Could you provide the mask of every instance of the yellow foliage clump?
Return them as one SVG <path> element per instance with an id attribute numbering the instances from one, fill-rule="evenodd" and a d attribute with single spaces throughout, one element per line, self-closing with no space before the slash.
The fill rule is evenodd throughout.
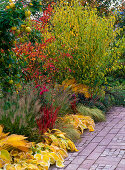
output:
<path id="1" fill-rule="evenodd" d="M 87 86 L 83 84 L 77 84 L 76 80 L 74 78 L 72 79 L 66 80 L 62 82 L 62 86 L 63 85 L 65 89 L 70 86 L 73 92 L 78 93 L 83 93 L 87 99 L 88 98 L 90 97 L 89 90 L 88 86 Z"/>
<path id="2" fill-rule="evenodd" d="M 56 166 L 60 168 L 64 167 L 64 160 L 68 155 L 67 151 L 75 152 L 73 151 L 78 151 L 73 142 L 64 135 L 66 134 L 62 132 L 58 129 L 54 129 L 50 130 L 42 135 L 44 142 L 37 143 L 29 143 L 23 139 L 27 138 L 25 136 L 19 135 L 11 134 L 13 135 L 8 136 L 8 132 L 7 134 L 3 133 L 3 128 L 0 124 L 0 168 L 3 168 L 7 170 L 23 170 L 21 169 L 28 170 L 48 170 L 51 164 L 56 164 Z M 73 125 L 78 131 L 80 134 L 83 133 L 83 130 L 88 128 L 91 131 L 93 131 L 95 126 L 94 122 L 89 116 L 75 115 L 70 115 L 68 116 L 63 117 L 65 118 L 60 118 L 64 121 L 70 120 L 69 121 L 69 123 Z"/>
<path id="3" fill-rule="evenodd" d="M 31 143 L 29 143 L 24 139 L 28 138 L 21 135 L 17 135 L 13 134 L 9 136 L 7 135 L 10 133 L 4 133 L 3 131 L 3 127 L 4 126 L 0 125 L 0 168 L 1 168 L 6 164 L 7 164 L 11 163 L 12 159 L 11 160 L 11 156 L 9 152 L 10 150 L 15 149 L 25 152 L 27 152 L 31 146 Z"/>
<path id="4" fill-rule="evenodd" d="M 62 117 L 63 121 L 69 122 L 68 123 L 73 125 L 78 131 L 81 135 L 82 134 L 84 130 L 85 129 L 89 129 L 89 131 L 94 131 L 95 124 L 93 120 L 90 116 L 76 115 L 69 115 L 65 116 L 63 119 Z"/>

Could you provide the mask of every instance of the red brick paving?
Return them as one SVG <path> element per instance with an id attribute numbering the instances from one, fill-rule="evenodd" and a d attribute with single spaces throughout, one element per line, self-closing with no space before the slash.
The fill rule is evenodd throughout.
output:
<path id="1" fill-rule="evenodd" d="M 50 170 L 102 170 L 125 170 L 125 108 L 121 107 L 113 107 L 107 114 L 107 118 L 106 122 L 97 123 L 94 132 L 90 132 L 86 131 L 84 133 L 81 137 L 81 139 L 79 143 L 77 141 L 76 146 L 79 150 L 78 152 L 70 153 L 69 154 L 68 158 L 66 158 L 64 163 L 65 167 L 63 168 L 57 168 L 54 166 L 50 167 Z"/>

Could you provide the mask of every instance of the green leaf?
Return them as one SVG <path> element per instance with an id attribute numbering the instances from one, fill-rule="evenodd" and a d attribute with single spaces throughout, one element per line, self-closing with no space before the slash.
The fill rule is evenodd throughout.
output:
<path id="1" fill-rule="evenodd" d="M 11 160 L 11 158 L 9 152 L 6 150 L 2 149 L 0 152 L 0 158 L 7 162 L 10 162 Z"/>

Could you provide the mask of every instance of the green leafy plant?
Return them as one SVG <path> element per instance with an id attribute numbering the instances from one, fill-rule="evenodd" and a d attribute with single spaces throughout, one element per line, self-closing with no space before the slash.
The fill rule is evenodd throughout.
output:
<path id="1" fill-rule="evenodd" d="M 85 116 L 90 116 L 93 120 L 97 122 L 100 121 L 104 121 L 105 120 L 105 116 L 103 112 L 100 110 L 96 108 L 91 108 L 87 107 L 82 104 L 78 104 L 77 109 L 78 113 Z"/>
<path id="2" fill-rule="evenodd" d="M 55 40 L 48 49 L 51 55 L 56 54 L 58 55 L 58 50 L 62 52 L 67 52 L 70 57 L 64 56 L 63 59 L 64 60 L 60 59 L 59 63 L 55 63 L 60 67 L 64 68 L 64 65 L 72 71 L 68 74 L 69 78 L 75 78 L 78 83 L 85 84 L 89 86 L 91 90 L 91 94 L 93 94 L 93 89 L 100 86 L 104 82 L 106 71 L 106 69 L 112 69 L 114 64 L 117 59 L 119 49 L 113 46 L 113 42 L 119 32 L 119 29 L 114 30 L 115 15 L 111 15 L 106 18 L 105 16 L 101 17 L 98 16 L 96 8 L 92 8 L 88 6 L 85 8 L 76 1 L 71 1 L 71 4 L 61 1 L 54 6 L 53 14 L 50 20 L 53 26 L 48 30 L 51 35 L 55 37 Z M 65 80 L 67 75 L 63 69 L 63 75 Z M 59 73 L 61 77 L 62 73 Z"/>
<path id="3" fill-rule="evenodd" d="M 31 88 L 31 84 L 29 87 L 28 85 L 22 90 L 22 94 L 21 92 L 17 94 L 16 92 L 11 95 L 8 95 L 8 97 L 0 99 L 0 124 L 3 124 L 5 128 L 3 129 L 7 132 L 25 135 L 26 136 L 30 139 L 28 140 L 33 140 L 35 137 L 36 141 L 38 137 L 37 130 L 37 126 L 36 122 L 35 117 L 38 113 L 41 106 L 40 101 L 38 98 L 38 94 L 34 92 L 33 93 L 33 88 Z"/>
<path id="4" fill-rule="evenodd" d="M 13 0 L 8 1 L 4 1 L 2 0 L 2 2 L 0 2 L 0 48 L 0 60 L 1 64 L 0 75 L 0 87 L 3 91 L 3 95 L 5 95 L 5 91 L 6 92 L 10 91 L 11 87 L 20 82 L 20 79 L 22 75 L 22 67 L 23 67 L 25 63 L 19 62 L 19 58 L 17 58 L 14 54 L 11 49 L 15 44 L 17 41 L 21 43 L 25 42 L 25 40 L 29 38 L 31 41 L 34 34 L 34 38 L 36 34 L 40 36 L 40 34 L 38 31 L 34 32 L 30 27 L 30 19 L 31 11 L 33 13 L 40 10 L 40 5 L 38 0 L 34 1 L 32 5 L 29 4 L 31 3 L 24 0 L 12 1 Z"/>

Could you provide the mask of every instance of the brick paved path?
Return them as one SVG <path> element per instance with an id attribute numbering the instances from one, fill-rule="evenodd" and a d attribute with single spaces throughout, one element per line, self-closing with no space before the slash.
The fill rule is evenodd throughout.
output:
<path id="1" fill-rule="evenodd" d="M 55 166 L 51 167 L 50 170 L 102 170 L 125 170 L 125 108 L 121 107 L 113 107 L 107 114 L 107 118 L 106 122 L 97 123 L 94 132 L 90 132 L 86 131 L 84 133 L 81 137 L 80 141 L 76 143 L 76 147 L 80 150 L 78 152 L 70 153 L 69 154 L 68 158 L 66 158 L 64 163 L 66 167 L 62 168 L 55 168 Z"/>

